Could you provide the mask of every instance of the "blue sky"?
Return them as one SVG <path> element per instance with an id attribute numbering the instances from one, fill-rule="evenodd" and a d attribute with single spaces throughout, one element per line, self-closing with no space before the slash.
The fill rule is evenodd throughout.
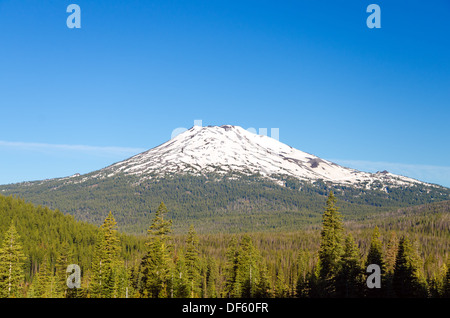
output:
<path id="1" fill-rule="evenodd" d="M 247 128 L 279 128 L 281 141 L 302 150 L 363 171 L 386 170 L 450 187 L 450 22 L 450 2 L 446 0 L 422 1 L 377 0 L 307 1 L 218 0 L 162 1 L 44 1 L 0 0 L 0 184 L 64 176 L 96 170 L 167 141 L 176 127 L 191 127 L 197 118 L 205 125 L 235 124 Z M 81 29 L 68 29 L 66 7 L 73 2 L 81 7 Z M 368 29 L 366 7 L 373 2 L 381 7 L 381 29 Z"/>

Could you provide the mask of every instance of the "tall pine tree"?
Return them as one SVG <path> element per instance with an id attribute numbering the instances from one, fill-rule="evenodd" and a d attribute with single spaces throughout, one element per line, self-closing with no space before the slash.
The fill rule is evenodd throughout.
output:
<path id="1" fill-rule="evenodd" d="M 110 211 L 101 227 L 98 235 L 98 239 L 93 260 L 92 268 L 91 297 L 98 298 L 112 298 L 115 296 L 115 292 L 117 276 L 117 271 L 120 264 L 119 259 L 121 247 L 117 227 L 117 223 Z"/>
<path id="2" fill-rule="evenodd" d="M 340 269 L 341 262 L 340 262 L 343 252 L 343 226 L 340 214 L 336 205 L 336 199 L 332 191 L 331 191 L 328 197 L 324 214 L 323 214 L 320 246 L 319 253 L 318 275 L 320 288 L 324 296 L 334 296 L 335 294 L 336 276 Z"/>
<path id="3" fill-rule="evenodd" d="M 148 231 L 149 240 L 147 243 L 147 253 L 143 258 L 141 263 L 142 279 L 141 290 L 140 292 L 142 297 L 163 298 L 170 297 L 171 295 L 169 286 L 172 281 L 172 274 L 173 266 L 171 258 L 171 245 L 168 243 L 171 230 L 172 221 L 164 219 L 169 210 L 162 201 L 156 212 L 155 217 Z"/>
<path id="4" fill-rule="evenodd" d="M 393 277 L 393 286 L 397 297 L 405 298 L 418 297 L 426 297 L 427 295 L 426 282 L 421 271 L 421 266 L 417 254 L 408 238 L 402 237 L 400 240 L 398 250 Z"/>
<path id="5" fill-rule="evenodd" d="M 236 280 L 240 288 L 240 297 L 251 298 L 249 297 L 254 297 L 255 290 L 259 273 L 257 265 L 257 262 L 259 258 L 259 255 L 251 240 L 250 236 L 244 235 L 241 241 L 237 259 L 238 266 L 237 269 Z"/>
<path id="6" fill-rule="evenodd" d="M 383 259 L 382 252 L 383 246 L 382 248 L 382 243 L 380 239 L 380 234 L 379 230 L 377 226 L 375 226 L 372 236 L 370 245 L 368 253 L 365 264 L 365 268 L 372 264 L 376 264 L 376 265 L 380 266 L 382 277 L 384 278 L 385 266 Z M 374 297 L 378 298 L 382 296 L 384 292 L 383 288 L 374 288 L 365 290 L 368 297 Z M 382 287 L 384 284 L 384 279 L 382 280 Z"/>
<path id="7" fill-rule="evenodd" d="M 398 240 L 397 236 L 395 232 L 391 232 L 387 245 L 385 254 L 384 269 L 384 279 L 382 282 L 382 290 L 383 296 L 391 298 L 395 296 L 393 285 L 393 277 L 398 248 Z M 378 292 L 373 292 L 376 293 Z"/>
<path id="8" fill-rule="evenodd" d="M 185 257 L 187 272 L 187 278 L 189 282 L 190 287 L 190 297 L 193 298 L 199 297 L 201 292 L 200 288 L 201 282 L 200 269 L 200 261 L 198 247 L 199 241 L 193 225 L 191 225 L 188 234 L 186 241 L 186 248 Z"/>
<path id="9" fill-rule="evenodd" d="M 23 292 L 24 276 L 24 263 L 26 258 L 23 252 L 22 245 L 20 241 L 20 237 L 12 221 L 11 224 L 4 237 L 3 243 L 0 249 L 0 297 L 14 298 L 23 297 L 22 290 Z"/>
<path id="10" fill-rule="evenodd" d="M 67 268 L 69 264 L 70 266 L 69 259 L 69 253 L 70 255 L 69 248 L 67 242 L 63 242 L 62 246 L 60 247 L 59 252 L 56 259 L 55 269 L 56 283 L 56 298 L 66 298 L 70 291 L 67 285 L 67 277 L 68 279 Z"/>
<path id="11" fill-rule="evenodd" d="M 360 264 L 360 259 L 361 259 L 359 250 L 351 234 L 348 234 L 345 239 L 344 250 L 340 263 L 341 262 L 339 273 L 338 271 L 336 282 L 337 280 L 336 286 L 337 296 L 340 297 L 353 298 L 362 296 L 363 284 L 363 271 Z"/>
<path id="12" fill-rule="evenodd" d="M 218 277 L 218 269 L 217 264 L 214 258 L 208 256 L 206 265 L 205 282 L 206 286 L 204 287 L 206 288 L 205 295 L 206 298 L 214 298 L 218 297 L 217 290 L 216 286 Z"/>
<path id="13" fill-rule="evenodd" d="M 239 297 L 241 287 L 240 289 L 239 283 L 237 280 L 238 258 L 238 243 L 237 239 L 234 235 L 228 245 L 228 248 L 226 253 L 225 274 L 225 287 L 224 289 L 225 297 Z"/>
<path id="14" fill-rule="evenodd" d="M 53 298 L 55 290 L 54 291 L 55 286 L 53 286 L 54 281 L 53 280 L 53 272 L 51 267 L 49 263 L 48 257 L 44 257 L 38 272 L 35 277 L 33 284 L 35 284 L 35 296 L 39 298 Z"/>

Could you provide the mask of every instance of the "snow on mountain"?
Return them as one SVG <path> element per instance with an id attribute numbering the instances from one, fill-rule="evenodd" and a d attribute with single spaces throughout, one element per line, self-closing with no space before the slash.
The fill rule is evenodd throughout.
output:
<path id="1" fill-rule="evenodd" d="M 202 174 L 211 172 L 222 173 L 237 172 L 250 175 L 258 173 L 264 177 L 271 178 L 275 175 L 286 175 L 300 179 L 314 182 L 320 179 L 335 183 L 369 188 L 375 183 L 385 186 L 395 186 L 421 184 L 430 186 L 431 185 L 413 179 L 385 172 L 369 173 L 347 168 L 305 152 L 298 150 L 267 136 L 256 135 L 238 126 L 224 125 L 222 126 L 209 126 L 205 127 L 195 126 L 172 139 L 154 148 L 100 170 L 90 177 L 109 177 L 122 173 L 126 175 L 136 175 L 145 180 L 151 175 L 164 175 L 168 173 L 187 173 Z"/>

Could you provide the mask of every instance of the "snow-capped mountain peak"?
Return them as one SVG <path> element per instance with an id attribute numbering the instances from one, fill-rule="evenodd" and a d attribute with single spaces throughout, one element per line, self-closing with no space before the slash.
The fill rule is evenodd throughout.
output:
<path id="1" fill-rule="evenodd" d="M 150 175 L 161 175 L 179 173 L 186 173 L 203 174 L 212 172 L 219 173 L 232 173 L 257 174 L 269 178 L 276 175 L 287 175 L 302 180 L 314 182 L 318 180 L 328 181 L 333 183 L 369 187 L 374 183 L 392 186 L 421 184 L 425 183 L 409 178 L 385 172 L 369 173 L 347 168 L 305 152 L 296 149 L 267 136 L 256 135 L 238 126 L 225 125 L 221 126 L 195 126 L 170 140 L 154 148 L 100 170 L 97 176 L 108 177 L 122 173 L 126 175 L 137 175 L 146 180 Z"/>

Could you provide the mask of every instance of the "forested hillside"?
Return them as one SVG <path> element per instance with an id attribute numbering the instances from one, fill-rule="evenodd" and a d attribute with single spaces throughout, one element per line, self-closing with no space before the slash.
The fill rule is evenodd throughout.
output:
<path id="1" fill-rule="evenodd" d="M 186 234 L 174 234 L 172 230 L 175 221 L 169 217 L 169 210 L 163 202 L 152 215 L 152 221 L 145 238 L 120 234 L 113 212 L 107 213 L 101 227 L 75 221 L 59 212 L 32 205 L 19 199 L 0 196 L 0 297 L 90 297 L 95 298 L 168 297 L 278 297 L 449 297 L 450 201 L 394 210 L 358 221 L 347 220 L 334 195 L 330 194 L 322 210 L 320 223 L 305 229 L 289 232 L 258 232 L 235 234 L 198 234 L 192 224 Z M 379 264 L 382 269 L 381 289 L 368 289 L 365 281 L 367 264 Z M 69 289 L 66 284 L 68 264 L 79 264 L 82 271 L 80 288 Z"/>
<path id="2" fill-rule="evenodd" d="M 23 270 L 25 282 L 29 283 L 45 262 L 49 262 L 48 266 L 55 267 L 58 257 L 65 253 L 68 258 L 67 262 L 76 263 L 83 269 L 90 268 L 98 233 L 98 227 L 88 223 L 77 221 L 70 215 L 65 215 L 59 211 L 40 206 L 36 206 L 21 199 L 0 195 L 0 242 L 5 240 L 6 232 L 13 227 L 20 237 L 19 242 L 24 255 Z M 139 247 L 139 239 L 131 236 L 120 234 L 121 246 L 121 257 L 128 260 Z"/>
<path id="3" fill-rule="evenodd" d="M 315 224 L 320 224 L 322 211 L 329 191 L 334 191 L 344 216 L 348 218 L 361 218 L 370 214 L 388 211 L 391 207 L 405 207 L 450 199 L 450 190 L 445 188 L 433 188 L 405 187 L 374 190 L 351 187 L 322 182 L 313 184 L 278 175 L 278 183 L 255 176 L 226 177 L 213 174 L 200 176 L 184 175 L 151 179 L 141 184 L 138 178 L 131 176 L 118 176 L 102 179 L 92 178 L 82 182 L 84 176 L 19 184 L 0 186 L 0 193 L 8 195 L 18 195 L 29 202 L 50 207 L 72 215 L 78 220 L 101 225 L 108 211 L 113 211 L 120 230 L 128 233 L 144 234 L 152 221 L 151 213 L 155 212 L 162 200 L 170 207 L 169 216 L 174 221 L 173 228 L 174 233 L 187 232 L 190 224 L 194 224 L 199 233 L 205 233 L 255 231 L 292 231 Z"/>

